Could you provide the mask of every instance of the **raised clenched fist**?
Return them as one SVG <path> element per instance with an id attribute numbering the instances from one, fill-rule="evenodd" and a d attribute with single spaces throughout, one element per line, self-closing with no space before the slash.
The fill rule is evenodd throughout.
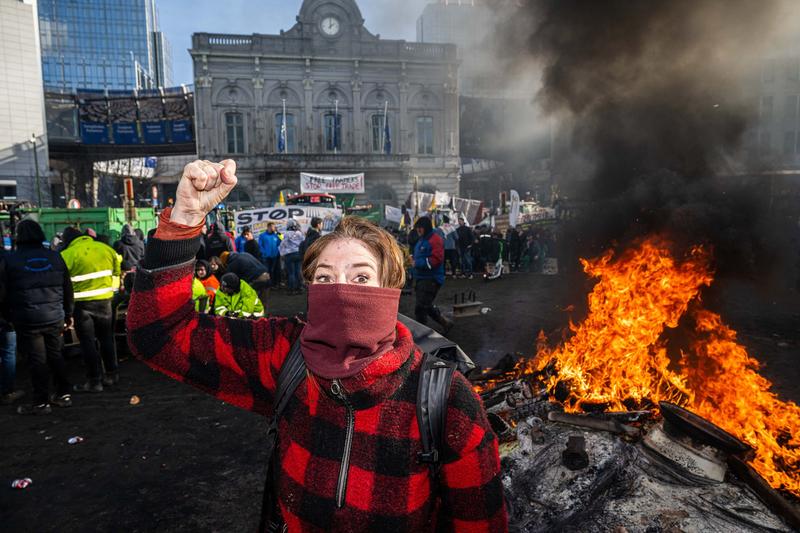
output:
<path id="1" fill-rule="evenodd" d="M 203 222 L 206 215 L 225 199 L 237 183 L 236 170 L 236 163 L 229 159 L 218 163 L 202 160 L 197 160 L 185 166 L 182 176 L 177 189 L 175 205 L 171 215 L 171 221 L 190 226 L 196 226 Z"/>

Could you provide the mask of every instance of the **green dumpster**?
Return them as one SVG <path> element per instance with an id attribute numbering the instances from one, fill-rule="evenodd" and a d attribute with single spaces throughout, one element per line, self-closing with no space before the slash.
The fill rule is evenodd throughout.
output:
<path id="1" fill-rule="evenodd" d="M 121 230 L 126 221 L 124 208 L 84 208 L 78 209 L 42 208 L 26 211 L 26 216 L 38 221 L 42 227 L 48 241 L 52 239 L 55 234 L 62 231 L 68 226 L 74 226 L 82 230 L 89 228 L 94 229 L 98 235 L 103 234 L 108 235 L 111 243 L 119 239 Z M 136 208 L 137 220 L 129 222 L 132 227 L 140 229 L 146 234 L 157 225 L 157 216 L 152 208 Z"/>

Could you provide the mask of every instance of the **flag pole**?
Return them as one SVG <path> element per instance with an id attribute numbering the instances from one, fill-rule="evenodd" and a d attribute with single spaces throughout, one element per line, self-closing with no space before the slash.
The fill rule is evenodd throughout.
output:
<path id="1" fill-rule="evenodd" d="M 383 124 L 381 136 L 381 144 L 380 148 L 381 152 L 385 153 L 385 136 L 387 120 L 388 104 L 388 99 L 385 102 L 385 107 L 383 117 Z"/>
<path id="2" fill-rule="evenodd" d="M 414 177 L 414 189 L 415 205 L 414 224 L 416 221 L 419 217 L 419 204 L 418 181 L 418 177 L 416 174 Z"/>
<path id="3" fill-rule="evenodd" d="M 338 115 L 338 98 L 335 101 L 335 109 L 333 127 L 334 154 L 337 154 L 337 149 L 338 149 L 337 145 L 339 140 L 338 131 L 338 122 L 339 124 Z"/>
<path id="4" fill-rule="evenodd" d="M 283 138 L 283 154 L 288 153 L 288 140 L 286 118 L 286 98 L 282 99 L 283 109 L 282 126 L 281 131 L 281 135 Z"/>

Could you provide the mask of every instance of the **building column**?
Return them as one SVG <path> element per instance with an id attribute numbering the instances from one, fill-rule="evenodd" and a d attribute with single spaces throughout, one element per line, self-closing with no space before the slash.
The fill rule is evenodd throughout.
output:
<path id="1" fill-rule="evenodd" d="M 313 145 L 314 134 L 313 129 L 313 89 L 314 81 L 311 75 L 311 62 L 310 58 L 305 58 L 305 73 L 303 81 L 304 92 L 303 127 L 304 149 L 303 153 L 313 153 L 315 149 Z"/>
<path id="2" fill-rule="evenodd" d="M 406 69 L 405 63 L 402 63 L 402 70 L 399 85 L 399 124 L 398 153 L 409 153 L 408 130 L 409 125 L 408 108 L 408 98 L 409 84 L 407 80 Z"/>
<path id="3" fill-rule="evenodd" d="M 353 112 L 355 153 L 359 153 L 363 152 L 363 128 L 361 104 L 361 83 L 360 79 L 354 79 L 350 82 L 352 86 Z"/>

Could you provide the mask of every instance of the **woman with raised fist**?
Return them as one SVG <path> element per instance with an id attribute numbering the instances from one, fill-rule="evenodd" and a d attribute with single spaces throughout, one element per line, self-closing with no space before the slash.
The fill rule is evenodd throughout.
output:
<path id="1" fill-rule="evenodd" d="M 409 330 L 397 320 L 399 298 L 405 279 L 402 253 L 390 234 L 363 219 L 347 216 L 333 232 L 316 240 L 305 254 L 301 273 L 309 286 L 307 321 L 276 317 L 248 321 L 197 315 L 191 303 L 193 264 L 206 214 L 224 199 L 237 184 L 235 161 L 196 161 L 186 166 L 178 187 L 175 206 L 161 213 L 158 231 L 148 244 L 136 281 L 128 313 L 129 342 L 135 355 L 152 367 L 234 405 L 256 412 L 274 420 L 265 447 L 277 436 L 261 529 L 288 527 L 288 531 L 422 531 L 443 530 L 503 532 L 507 527 L 497 443 L 479 399 L 464 376 L 450 373 L 442 407 L 427 402 L 418 410 L 417 397 L 428 373 L 447 366 L 438 360 L 432 365 L 416 345 Z M 419 422 L 439 407 L 444 423 L 432 440 Z"/>

